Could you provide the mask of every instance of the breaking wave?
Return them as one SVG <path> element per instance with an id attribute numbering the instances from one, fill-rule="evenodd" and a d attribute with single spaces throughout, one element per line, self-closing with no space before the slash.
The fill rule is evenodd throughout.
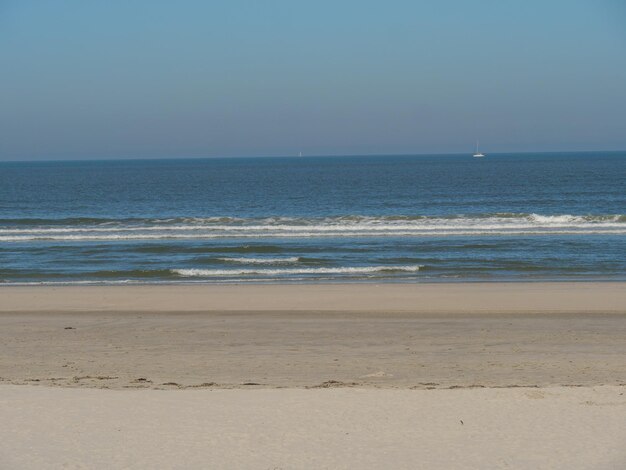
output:
<path id="1" fill-rule="evenodd" d="M 187 277 L 219 277 L 248 275 L 267 276 L 332 274 L 364 275 L 385 272 L 385 273 L 416 272 L 423 266 L 417 265 L 411 266 L 376 266 L 354 267 L 303 268 L 285 269 L 242 269 L 238 270 L 212 269 L 173 269 L 171 272 L 180 276 Z"/>
<path id="2" fill-rule="evenodd" d="M 218 260 L 230 263 L 251 264 L 287 264 L 296 263 L 301 261 L 300 257 L 273 258 L 264 258 L 242 257 L 224 257 L 220 258 L 217 258 Z"/>
<path id="3" fill-rule="evenodd" d="M 544 234 L 548 235 L 589 234 L 626 234 L 626 215 L 549 215 L 514 213 L 496 213 L 490 214 L 436 216 L 346 216 L 311 218 L 301 217 L 242 218 L 226 217 L 153 219 L 125 219 L 121 220 L 84 218 L 52 220 L 44 219 L 0 219 L 0 242 L 11 242 L 47 240 L 68 242 L 189 239 L 245 238 L 385 237 L 390 236 L 416 237 L 423 236 L 474 235 L 525 235 Z"/>

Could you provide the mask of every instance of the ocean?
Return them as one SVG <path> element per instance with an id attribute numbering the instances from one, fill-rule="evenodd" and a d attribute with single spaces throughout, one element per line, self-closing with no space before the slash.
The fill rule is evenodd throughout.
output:
<path id="1" fill-rule="evenodd" d="M 112 161 L 0 162 L 0 283 L 9 284 L 224 283 L 259 282 L 404 282 L 625 280 L 626 276 L 626 152 L 591 152 L 579 153 L 491 154 L 480 160 L 467 155 L 189 159 Z"/>

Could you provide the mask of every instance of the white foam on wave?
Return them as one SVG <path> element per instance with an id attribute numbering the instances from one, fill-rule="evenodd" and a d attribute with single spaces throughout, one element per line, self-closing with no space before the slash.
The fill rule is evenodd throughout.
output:
<path id="1" fill-rule="evenodd" d="M 530 221 L 540 225 L 556 225 L 561 226 L 565 225 L 567 226 L 577 224 L 602 223 L 602 221 L 589 220 L 582 216 L 568 215 L 569 214 L 561 215 L 547 215 L 531 214 L 526 218 Z"/>
<path id="2" fill-rule="evenodd" d="M 172 240 L 197 239 L 201 240 L 231 238 L 320 238 L 343 237 L 411 237 L 458 236 L 509 235 L 626 235 L 626 228 L 612 229 L 558 229 L 549 230 L 513 229 L 500 229 L 446 230 L 421 230 L 373 232 L 369 231 L 331 232 L 304 232 L 286 233 L 264 232 L 240 233 L 207 233 L 190 235 L 178 234 L 160 234 L 150 235 L 146 234 L 101 236 L 79 235 L 56 236 L 50 235 L 15 236 L 0 236 L 0 242 L 54 241 L 67 242 L 98 241 L 166 240 Z"/>
<path id="3" fill-rule="evenodd" d="M 293 237 L 363 237 L 408 236 L 486 235 L 579 234 L 626 234 L 626 217 L 622 215 L 593 216 L 589 215 L 494 214 L 486 216 L 480 216 L 418 217 L 387 216 L 379 217 L 353 216 L 317 218 L 293 218 L 281 217 L 262 219 L 234 219 L 236 223 L 223 223 L 225 218 L 212 219 L 215 223 L 198 223 L 191 221 L 186 225 L 123 225 L 106 227 L 90 226 L 71 227 L 41 226 L 25 228 L 0 227 L 0 241 L 11 242 L 38 240 L 67 241 L 92 241 L 194 239 L 274 237 L 278 238 Z"/>
<path id="4" fill-rule="evenodd" d="M 313 268 L 277 269 L 246 269 L 234 270 L 212 269 L 172 269 L 171 272 L 184 277 L 214 277 L 250 275 L 259 275 L 272 276 L 283 275 L 306 274 L 371 274 L 381 272 L 417 272 L 423 266 L 417 265 L 411 266 L 373 266 L 357 267 Z"/>

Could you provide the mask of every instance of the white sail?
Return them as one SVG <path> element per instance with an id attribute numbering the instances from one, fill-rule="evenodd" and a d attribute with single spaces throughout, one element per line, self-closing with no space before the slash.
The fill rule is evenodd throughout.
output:
<path id="1" fill-rule="evenodd" d="M 473 157 L 477 158 L 482 157 L 486 156 L 485 155 L 479 151 L 479 142 L 477 139 L 476 143 L 476 147 L 475 152 L 473 155 Z"/>

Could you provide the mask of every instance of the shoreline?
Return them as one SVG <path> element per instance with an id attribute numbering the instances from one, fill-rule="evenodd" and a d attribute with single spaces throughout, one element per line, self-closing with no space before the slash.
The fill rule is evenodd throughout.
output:
<path id="1" fill-rule="evenodd" d="M 275 285 L 279 286 L 340 285 L 452 285 L 465 284 L 469 285 L 480 284 L 488 285 L 511 284 L 591 284 L 626 283 L 626 278 L 618 277 L 608 278 L 583 278 L 579 279 L 565 278 L 539 278 L 535 279 L 529 278 L 522 279 L 512 278 L 489 279 L 489 280 L 473 278 L 445 279 L 392 279 L 367 280 L 359 279 L 322 280 L 318 279 L 310 280 L 295 280 L 281 279 L 280 281 L 272 280 L 240 279 L 215 281 L 211 280 L 164 280 L 150 281 L 129 279 L 106 281 L 34 281 L 16 282 L 10 281 L 0 282 L 0 289 L 32 287 L 147 287 L 170 286 L 262 286 Z"/>
<path id="2" fill-rule="evenodd" d="M 360 283 L 298 284 L 234 284 L 75 286 L 0 286 L 0 314 L 33 312 L 188 312 L 323 312 L 449 314 L 455 313 L 542 314 L 552 313 L 589 314 L 626 314 L 626 282 L 518 282 L 496 283 L 484 282 L 480 283 L 394 283 L 364 284 Z"/>

